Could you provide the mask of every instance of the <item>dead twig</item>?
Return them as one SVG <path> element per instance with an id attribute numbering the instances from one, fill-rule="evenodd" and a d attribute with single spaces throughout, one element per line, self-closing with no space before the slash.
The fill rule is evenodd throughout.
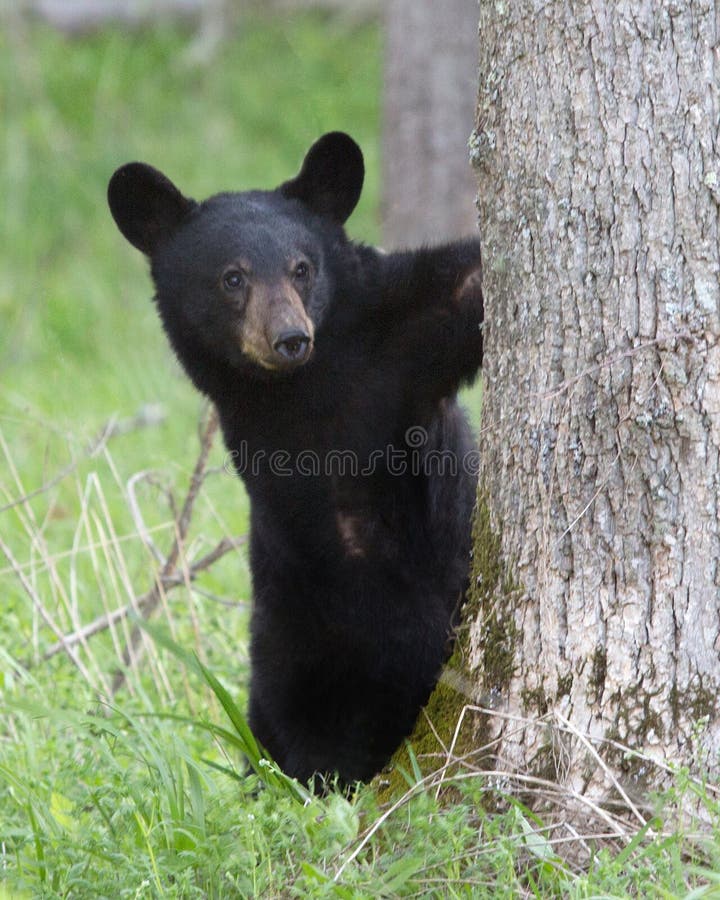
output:
<path id="1" fill-rule="evenodd" d="M 183 505 L 175 524 L 175 537 L 169 553 L 156 577 L 153 587 L 135 603 L 129 607 L 143 618 L 150 618 L 164 597 L 166 584 L 182 583 L 188 580 L 192 567 L 188 570 L 182 563 L 182 555 L 195 503 L 206 474 L 208 458 L 218 426 L 217 414 L 213 407 L 201 432 L 201 442 L 200 451 L 193 470 Z M 110 693 L 114 696 L 125 682 L 127 668 L 136 658 L 142 636 L 142 630 L 138 625 L 134 625 L 122 654 L 122 667 L 115 672 Z M 223 542 L 205 558 L 211 561 L 205 563 L 205 567 L 224 553 L 219 552 Z"/>
<path id="2" fill-rule="evenodd" d="M 165 577 L 159 576 L 160 580 L 153 588 L 130 603 L 97 618 L 79 630 L 67 635 L 50 647 L 42 656 L 42 661 L 46 661 L 63 651 L 113 626 L 133 612 L 139 611 L 143 613 L 150 607 L 154 608 L 160 600 L 159 593 L 162 589 L 165 593 L 189 580 L 193 581 L 198 573 L 208 568 L 215 562 L 230 551 L 238 549 L 246 543 L 246 538 L 242 536 L 237 538 L 223 538 L 214 549 L 190 566 L 187 578 L 178 573 Z"/>
<path id="3" fill-rule="evenodd" d="M 85 456 L 75 460 L 64 467 L 51 478 L 37 488 L 14 499 L 0 507 L 0 514 L 27 503 L 36 497 L 46 493 L 78 469 L 79 465 L 87 458 L 92 458 L 102 452 L 111 438 L 141 428 L 159 424 L 165 419 L 165 414 L 161 407 L 154 405 L 149 405 L 142 408 L 137 415 L 128 419 L 118 420 L 113 416 L 103 425 L 96 436 L 87 446 Z"/>
<path id="4" fill-rule="evenodd" d="M 17 562 L 10 548 L 0 537 L 0 551 L 4 554 L 20 583 L 44 622 L 52 631 L 55 635 L 61 648 L 66 651 L 70 659 L 88 682 L 92 684 L 92 679 L 86 667 L 71 645 L 68 644 L 62 630 L 50 615 L 39 597 L 33 586 L 26 576 Z"/>

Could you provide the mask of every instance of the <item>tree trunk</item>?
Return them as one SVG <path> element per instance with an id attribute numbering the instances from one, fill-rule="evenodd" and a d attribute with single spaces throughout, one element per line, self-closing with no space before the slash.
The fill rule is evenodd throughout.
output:
<path id="1" fill-rule="evenodd" d="M 383 146 L 383 239 L 389 247 L 413 246 L 425 242 L 437 242 L 476 231 L 476 214 L 473 201 L 475 187 L 467 147 L 476 95 L 477 67 L 477 0 L 444 0 L 432 3 L 415 0 L 391 0 L 386 6 L 386 35 Z"/>
<path id="2" fill-rule="evenodd" d="M 711 0 L 577 0 L 573 3 L 481 2 L 479 107 L 472 154 L 478 177 L 485 302 L 485 377 L 479 502 L 471 600 L 470 665 L 479 700 L 502 713 L 488 720 L 500 756 L 515 766 L 563 778 L 576 789 L 602 793 L 599 757 L 632 788 L 656 782 L 654 767 L 619 750 L 613 740 L 655 759 L 719 771 L 720 738 L 717 697 L 720 689 L 720 359 L 719 214 L 720 12 Z M 521 730 L 509 716 L 535 720 Z"/>

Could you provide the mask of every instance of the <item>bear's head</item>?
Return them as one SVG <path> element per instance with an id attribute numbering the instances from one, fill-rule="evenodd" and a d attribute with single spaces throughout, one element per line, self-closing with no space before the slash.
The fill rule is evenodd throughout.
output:
<path id="1" fill-rule="evenodd" d="M 337 248 L 346 242 L 343 226 L 359 199 L 364 177 L 363 155 L 356 143 L 346 134 L 335 132 L 324 135 L 308 151 L 298 176 L 273 190 L 218 194 L 199 204 L 183 195 L 165 175 L 147 164 L 134 162 L 117 169 L 108 186 L 108 202 L 115 221 L 126 239 L 149 257 L 160 315 L 173 347 L 191 376 L 208 363 L 254 372 L 288 373 L 311 359 L 316 331 L 325 317 L 333 286 L 333 263 Z"/>

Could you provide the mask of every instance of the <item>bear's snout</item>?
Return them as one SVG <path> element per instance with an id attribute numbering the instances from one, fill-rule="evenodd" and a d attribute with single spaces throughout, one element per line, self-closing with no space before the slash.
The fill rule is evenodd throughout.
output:
<path id="1" fill-rule="evenodd" d="M 298 365 L 306 361 L 312 348 L 312 340 L 310 336 L 303 331 L 295 330 L 290 330 L 282 333 L 277 337 L 273 344 L 274 351 L 281 356 L 286 363 Z"/>
<path id="2" fill-rule="evenodd" d="M 314 345 L 314 325 L 304 306 L 298 293 L 290 286 L 258 282 L 252 287 L 238 331 L 243 352 L 248 358 L 265 369 L 281 372 L 287 372 L 307 362 L 312 353 Z"/>

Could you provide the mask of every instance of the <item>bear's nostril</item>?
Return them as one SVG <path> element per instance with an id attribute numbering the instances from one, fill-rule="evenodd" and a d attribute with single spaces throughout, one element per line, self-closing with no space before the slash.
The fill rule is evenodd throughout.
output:
<path id="1" fill-rule="evenodd" d="M 273 344 L 273 349 L 287 360 L 292 361 L 297 361 L 302 359 L 306 356 L 310 343 L 310 338 L 306 333 L 299 331 L 293 331 L 280 334 Z"/>

